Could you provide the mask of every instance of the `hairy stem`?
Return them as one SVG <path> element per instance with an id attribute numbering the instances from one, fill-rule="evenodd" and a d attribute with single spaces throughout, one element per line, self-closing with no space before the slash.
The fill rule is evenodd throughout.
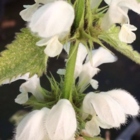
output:
<path id="1" fill-rule="evenodd" d="M 63 98 L 71 100 L 72 88 L 74 81 L 74 73 L 76 60 L 77 56 L 79 41 L 75 41 L 77 42 L 72 44 L 73 43 L 71 43 L 69 55 L 69 58 L 67 64 L 65 78 L 63 92 Z"/>

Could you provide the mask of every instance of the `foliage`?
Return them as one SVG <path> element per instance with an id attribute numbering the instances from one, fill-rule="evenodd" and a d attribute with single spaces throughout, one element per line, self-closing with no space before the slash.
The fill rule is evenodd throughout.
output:
<path id="1" fill-rule="evenodd" d="M 13 41 L 13 43 L 7 46 L 7 50 L 6 50 L 1 53 L 0 62 L 0 83 L 1 83 L 6 80 L 9 79 L 15 78 L 20 75 L 24 75 L 26 73 L 30 72 L 30 76 L 37 74 L 40 76 L 44 73 L 42 72 L 46 72 L 46 66 L 48 57 L 44 54 L 44 47 L 38 47 L 34 44 L 40 39 L 37 37 L 33 36 L 28 28 L 25 28 L 21 30 L 21 33 L 18 33 L 15 41 Z"/>

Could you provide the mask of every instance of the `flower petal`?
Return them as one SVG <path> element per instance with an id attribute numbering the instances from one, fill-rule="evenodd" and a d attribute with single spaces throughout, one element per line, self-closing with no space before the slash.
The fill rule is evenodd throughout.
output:
<path id="1" fill-rule="evenodd" d="M 24 93 L 24 92 L 28 93 L 29 92 L 33 94 L 36 98 L 39 102 L 40 101 L 44 100 L 44 98 L 42 94 L 41 95 L 41 90 L 40 81 L 38 77 L 36 76 L 38 75 L 35 75 L 31 77 L 27 82 L 23 83 L 20 87 L 20 91 Z"/>
<path id="2" fill-rule="evenodd" d="M 16 133 L 15 140 L 45 140 L 44 138 L 48 139 L 47 133 L 44 128 L 44 121 L 46 118 L 49 112 L 49 109 L 48 108 L 44 108 L 40 110 L 36 110 L 30 113 L 24 118 L 23 119 L 19 124 L 16 129 Z"/>
<path id="3" fill-rule="evenodd" d="M 35 44 L 38 46 L 43 46 L 47 45 L 48 41 L 48 39 L 44 38 L 46 39 L 42 39 Z"/>
<path id="4" fill-rule="evenodd" d="M 100 130 L 99 125 L 94 121 L 94 117 L 93 119 L 87 122 L 85 126 L 85 129 L 88 134 L 92 137 L 96 136 L 100 134 Z"/>
<path id="5" fill-rule="evenodd" d="M 109 5 L 110 5 L 112 0 L 103 0 Z"/>
<path id="6" fill-rule="evenodd" d="M 99 85 L 98 86 L 98 81 L 93 79 L 91 79 L 90 82 L 91 86 L 95 89 L 97 89 Z"/>
<path id="7" fill-rule="evenodd" d="M 131 31 L 135 31 L 137 28 L 135 26 L 127 24 L 123 24 L 119 33 L 119 37 L 120 41 L 127 43 L 131 43 L 135 41 L 133 40 L 136 40 L 136 35 Z"/>
<path id="8" fill-rule="evenodd" d="M 15 102 L 19 104 L 23 104 L 27 102 L 28 100 L 28 93 L 25 92 L 20 94 L 16 97 Z"/>
<path id="9" fill-rule="evenodd" d="M 97 68 L 93 68 L 90 63 L 91 62 L 84 64 L 82 68 L 82 70 L 79 76 L 79 80 L 78 85 L 81 86 L 81 91 L 89 84 L 93 76 L 97 74 L 100 70 Z M 88 69 L 88 73 L 87 71 Z"/>
<path id="10" fill-rule="evenodd" d="M 120 104 L 120 105 L 123 109 L 126 114 L 133 115 L 133 116 L 138 115 L 139 111 L 139 106 L 137 102 L 133 96 L 131 94 L 124 90 L 120 89 L 115 89 L 110 91 L 109 91 L 104 94 L 107 94 L 108 95 Z"/>
<path id="11" fill-rule="evenodd" d="M 83 111 L 86 113 L 88 113 L 92 115 L 95 115 L 95 111 L 101 121 L 106 122 L 106 124 L 111 126 L 114 127 L 119 127 L 121 123 L 125 123 L 126 119 L 125 121 L 125 115 L 123 110 L 121 106 L 114 100 L 109 96 L 107 94 L 99 93 L 101 94 L 97 94 L 90 92 L 92 93 L 88 93 L 84 99 L 83 104 Z"/>
<path id="12" fill-rule="evenodd" d="M 74 10 L 72 6 L 66 2 L 64 1 L 55 1 L 55 2 L 47 4 L 38 9 L 32 17 L 30 24 L 29 22 L 29 27 L 30 27 L 32 32 L 37 32 L 40 37 L 47 38 L 49 39 L 53 37 L 54 36 L 58 35 L 60 40 L 65 38 L 69 32 L 70 29 L 74 19 Z M 61 23 L 60 21 L 61 18 Z"/>
<path id="13" fill-rule="evenodd" d="M 78 47 L 78 51 L 76 60 L 76 64 L 79 65 L 79 64 L 82 65 L 82 64 L 85 59 L 87 54 L 87 50 L 85 46 L 81 43 L 80 43 Z"/>
<path id="14" fill-rule="evenodd" d="M 126 7 L 139 14 L 140 14 L 140 3 L 136 0 L 122 0 L 117 4 L 121 7 Z"/>
<path id="15" fill-rule="evenodd" d="M 112 25 L 115 23 L 127 23 L 129 22 L 129 18 L 127 14 L 128 12 L 128 8 L 124 7 L 119 7 L 117 4 L 118 1 L 116 1 L 112 0 L 109 8 L 107 12 L 103 18 L 101 24 L 101 28 L 105 30 L 108 30 L 111 26 Z"/>
<path id="16" fill-rule="evenodd" d="M 56 36 L 52 38 L 47 42 L 47 46 L 44 51 L 46 55 L 48 55 L 50 57 L 54 57 L 58 55 L 62 52 L 63 46 L 59 41 L 57 36 Z"/>
<path id="17" fill-rule="evenodd" d="M 27 21 L 31 21 L 31 19 L 36 10 L 38 9 L 39 5 L 37 4 L 33 4 L 35 5 L 31 5 L 30 8 L 28 5 L 28 8 L 23 10 L 20 12 L 20 16 L 21 16 L 23 20 Z"/>
<path id="18" fill-rule="evenodd" d="M 61 75 L 65 75 L 66 70 L 64 69 L 58 69 L 57 72 L 57 74 Z"/>
<path id="19" fill-rule="evenodd" d="M 95 68 L 102 64 L 107 63 L 111 63 L 117 61 L 117 57 L 112 54 L 111 55 L 111 51 L 110 53 L 107 49 L 105 49 L 102 47 L 98 48 L 100 49 L 94 50 L 92 52 L 93 55 L 92 56 L 91 64 L 93 68 Z M 89 57 L 88 60 L 86 61 L 89 61 Z"/>
<path id="20" fill-rule="evenodd" d="M 94 120 L 98 125 L 99 126 L 104 129 L 109 129 L 113 127 L 109 125 L 108 125 L 104 122 L 102 120 L 101 121 L 97 115 Z"/>
<path id="21" fill-rule="evenodd" d="M 75 112 L 71 104 L 68 100 L 64 99 L 62 99 L 54 106 L 53 107 L 48 115 L 48 117 L 47 117 L 45 125 L 50 138 L 53 140 L 69 140 L 74 134 L 76 130 L 77 125 L 76 120 Z"/>

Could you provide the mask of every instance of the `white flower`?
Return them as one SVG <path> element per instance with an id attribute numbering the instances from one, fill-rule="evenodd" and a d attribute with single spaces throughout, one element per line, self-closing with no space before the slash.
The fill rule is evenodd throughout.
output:
<path id="1" fill-rule="evenodd" d="M 20 12 L 20 16 L 21 16 L 23 20 L 28 21 L 30 21 L 33 15 L 38 9 L 39 7 L 50 2 L 56 1 L 54 0 L 35 0 L 35 4 L 31 5 L 24 5 L 24 7 L 25 9 Z"/>
<path id="2" fill-rule="evenodd" d="M 74 136 L 74 134 L 77 128 L 77 124 L 76 119 L 75 112 L 71 104 L 68 100 L 64 99 L 62 99 L 54 106 L 53 107 L 50 111 L 50 113 L 49 113 L 47 118 L 46 119 L 45 123 L 46 129 L 51 140 L 71 140 Z"/>
<path id="3" fill-rule="evenodd" d="M 16 103 L 22 104 L 28 101 L 28 94 L 29 92 L 33 94 L 36 98 L 38 101 L 42 101 L 44 98 L 42 94 L 41 93 L 41 88 L 39 78 L 38 79 L 37 75 L 35 75 L 33 76 L 27 80 L 28 81 L 24 83 L 20 86 L 20 90 L 21 94 L 18 95 L 15 100 Z"/>
<path id="4" fill-rule="evenodd" d="M 93 116 L 91 120 L 87 122 L 85 126 L 85 130 L 82 130 L 86 132 L 84 133 L 86 133 L 90 136 L 92 137 L 96 136 L 100 134 L 100 128 L 99 127 L 106 129 L 110 129 L 112 127 L 108 125 L 100 120 L 97 116 Z"/>
<path id="5" fill-rule="evenodd" d="M 130 115 L 134 116 L 138 115 L 139 111 L 139 107 L 135 99 L 127 92 L 123 90 L 119 89 L 117 90 L 112 90 L 107 92 L 95 93 L 92 92 L 88 93 L 84 99 L 82 109 L 84 113 L 88 114 L 92 115 L 92 119 L 86 123 L 85 127 L 85 131 L 91 136 L 95 136 L 99 134 L 100 132 L 100 131 L 99 127 L 108 129 L 114 127 L 120 127 L 120 125 L 125 123 L 126 119 L 126 115 Z M 83 115 L 85 118 L 85 114 Z"/>
<path id="6" fill-rule="evenodd" d="M 138 115 L 139 111 L 139 106 L 136 100 L 135 99 L 131 94 L 124 90 L 120 89 L 116 89 L 109 91 L 103 94 L 107 94 L 108 95 L 120 104 L 123 109 L 125 113 L 126 114 L 134 116 Z"/>
<path id="7" fill-rule="evenodd" d="M 102 18 L 101 28 L 106 30 L 110 28 L 111 25 L 115 23 L 119 23 L 123 24 L 124 23 L 128 23 L 129 25 L 129 18 L 127 14 L 128 14 L 128 10 L 130 9 L 139 14 L 140 14 L 140 2 L 139 4 L 137 0 L 111 0 L 113 1 L 109 0 L 105 0 L 106 3 L 109 4 L 109 8 L 103 19 Z"/>
<path id="8" fill-rule="evenodd" d="M 130 9 L 139 14 L 140 14 L 140 2 L 139 4 L 137 0 L 106 0 L 104 1 L 110 6 L 107 12 L 103 18 L 102 20 L 101 27 L 101 28 L 106 30 L 109 29 L 112 24 L 116 23 L 120 23 L 122 26 L 120 31 L 119 36 L 120 41 L 127 43 L 132 43 L 136 38 L 135 34 L 131 31 L 135 31 L 138 29 L 135 26 L 131 25 L 130 24 L 129 18 L 127 14 L 128 14 L 128 10 Z"/>
<path id="9" fill-rule="evenodd" d="M 41 37 L 44 39 L 38 42 L 37 43 L 38 46 L 47 45 L 48 49 L 45 49 L 45 52 L 48 56 L 53 57 L 57 56 L 62 51 L 63 47 L 63 46 L 59 41 L 63 40 L 68 34 L 69 32 L 74 19 L 74 10 L 72 6 L 66 2 L 59 0 L 61 1 L 56 1 L 52 3 L 47 4 L 38 9 L 33 15 L 29 24 L 29 26 L 32 32 L 36 33 Z M 55 53 L 52 53 L 53 52 Z"/>
<path id="10" fill-rule="evenodd" d="M 24 118 L 23 119 L 19 124 L 16 129 L 16 131 L 15 140 L 51 140 L 48 137 L 47 132 L 44 127 L 44 123 L 47 117 L 50 110 L 48 108 L 44 108 L 40 110 L 31 111 L 33 112 L 30 113 Z"/>
<path id="11" fill-rule="evenodd" d="M 83 90 L 89 83 L 91 84 L 93 88 L 97 89 L 98 87 L 98 83 L 97 81 L 92 79 L 92 77 L 100 71 L 100 69 L 96 68 L 100 65 L 104 63 L 108 63 L 115 62 L 117 59 L 117 57 L 112 54 L 107 50 L 101 47 L 99 49 L 95 50 L 92 51 L 92 57 L 88 56 L 86 60 L 86 62 L 83 66 L 81 72 L 79 76 L 79 85 L 81 85 L 81 90 Z"/>
<path id="12" fill-rule="evenodd" d="M 136 35 L 131 31 L 135 31 L 138 29 L 134 26 L 129 24 L 123 24 L 119 33 L 119 37 L 120 41 L 127 43 L 132 43 L 135 39 L 136 41 Z"/>
<path id="13" fill-rule="evenodd" d="M 15 140 L 72 140 L 76 139 L 74 138 L 77 125 L 76 120 L 75 112 L 71 104 L 68 100 L 64 99 L 62 99 L 54 106 L 53 106 L 51 110 L 45 107 L 40 110 L 37 110 L 33 111 L 26 116 L 19 124 L 16 129 L 16 131 Z"/>

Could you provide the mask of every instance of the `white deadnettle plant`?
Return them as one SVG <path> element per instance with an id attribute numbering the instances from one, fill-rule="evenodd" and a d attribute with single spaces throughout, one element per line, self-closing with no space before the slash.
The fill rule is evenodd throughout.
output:
<path id="1" fill-rule="evenodd" d="M 132 32 L 137 30 L 137 28 L 136 27 L 130 24 L 129 18 L 127 14 L 128 14 L 129 9 L 130 9 L 139 14 L 140 14 L 140 3 L 136 0 L 105 0 L 105 1 L 109 6 L 109 8 L 107 12 L 103 18 L 102 21 L 101 25 L 102 29 L 106 29 L 105 30 L 109 29 L 112 24 L 116 23 L 120 23 L 122 25 L 119 35 L 119 39 L 123 42 L 128 43 L 132 43 L 136 38 L 135 34 Z"/>
<path id="2" fill-rule="evenodd" d="M 36 33 L 43 39 L 36 43 L 37 46 L 47 46 L 45 50 L 44 49 L 45 54 L 49 56 L 50 57 L 54 57 L 60 54 L 63 48 L 63 45 L 59 42 L 61 41 L 68 35 L 72 24 L 74 19 L 74 10 L 72 6 L 66 2 L 61 0 L 59 1 L 53 2 L 45 5 L 43 6 L 34 13 L 29 24 L 29 26 L 32 32 Z"/>
<path id="3" fill-rule="evenodd" d="M 117 57 L 107 49 L 105 49 L 104 42 L 105 42 L 130 58 L 140 64 L 140 54 L 135 51 L 125 43 L 131 43 L 137 38 L 133 32 L 137 30 L 136 26 L 130 25 L 128 14 L 129 8 L 140 15 L 140 4 L 135 0 L 104 0 L 109 6 L 108 12 L 104 13 L 108 7 L 99 8 L 102 0 L 75 0 L 74 4 L 69 0 L 35 0 L 35 4 L 26 7 L 20 14 L 23 19 L 28 22 L 28 28 L 23 29 L 21 34 L 18 34 L 17 40 L 1 55 L 0 68 L 0 82 L 6 84 L 21 79 L 26 80 L 27 81 L 20 86 L 20 94 L 16 97 L 15 102 L 19 104 L 23 104 L 32 107 L 34 111 L 28 114 L 19 124 L 16 129 L 15 140 L 77 140 L 81 138 L 84 140 L 95 140 L 94 137 L 100 135 L 100 128 L 108 129 L 113 128 L 117 128 L 121 126 L 121 124 L 125 124 L 128 116 L 137 116 L 139 112 L 139 107 L 137 101 L 127 91 L 120 89 L 116 89 L 105 92 L 90 92 L 87 94 L 84 93 L 90 84 L 94 89 L 98 89 L 98 81 L 91 79 L 101 70 L 97 67 L 105 63 L 111 63 L 116 61 Z M 46 69 L 48 57 L 54 57 L 59 55 L 63 49 L 67 52 L 69 58 L 64 61 L 66 62 L 65 69 L 60 69 L 56 72 L 60 75 L 60 82 L 56 81 L 53 75 L 47 77 L 50 83 L 51 90 L 43 89 L 40 84 L 39 76 L 46 72 Z M 117 27 L 112 28 L 111 25 L 117 23 L 122 24 L 119 33 Z M 29 98 L 27 94 L 31 93 L 34 97 Z M 93 48 L 96 43 L 98 48 L 98 49 Z M 118 35 L 120 40 L 116 39 L 116 34 Z"/>

